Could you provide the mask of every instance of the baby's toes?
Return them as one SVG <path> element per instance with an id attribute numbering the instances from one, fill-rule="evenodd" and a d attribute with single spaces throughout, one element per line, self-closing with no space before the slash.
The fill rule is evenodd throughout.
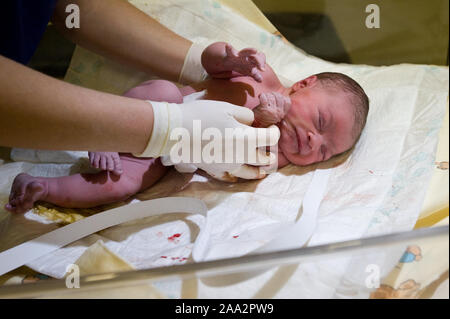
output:
<path id="1" fill-rule="evenodd" d="M 99 168 L 103 170 L 106 170 L 107 168 L 107 158 L 105 156 L 101 156 L 100 162 L 100 166 Z"/>
<path id="2" fill-rule="evenodd" d="M 101 156 L 95 155 L 92 160 L 91 163 L 92 167 L 99 169 L 100 167 L 100 157 Z"/>
<path id="3" fill-rule="evenodd" d="M 106 165 L 106 169 L 109 171 L 115 171 L 115 164 L 113 158 L 109 157 L 107 159 Z"/>
<path id="4" fill-rule="evenodd" d="M 13 206 L 12 207 L 10 203 L 6 203 L 8 204 L 5 204 L 4 209 L 10 212 L 15 213 L 14 209 L 15 210 Z"/>
<path id="5" fill-rule="evenodd" d="M 123 169 L 121 168 L 114 168 L 116 169 L 112 170 L 112 173 L 118 176 L 122 175 L 123 171 Z"/>
<path id="6" fill-rule="evenodd" d="M 113 173 L 116 175 L 120 175 L 124 172 L 123 171 L 121 163 L 121 160 L 119 156 L 118 155 L 116 156 L 112 156 L 111 160 L 113 163 L 114 168 Z"/>
<path id="7" fill-rule="evenodd" d="M 9 203 L 5 205 L 5 208 L 9 211 L 14 213 L 18 212 L 18 208 L 19 209 L 23 199 L 23 195 L 19 195 L 21 196 L 17 196 L 9 201 Z"/>
<path id="8" fill-rule="evenodd" d="M 18 208 L 17 212 L 25 212 L 32 208 L 35 202 L 40 199 L 44 192 L 44 188 L 40 183 L 36 182 L 32 182 L 27 185 L 26 191 L 21 198 L 19 203 L 17 204 Z"/>

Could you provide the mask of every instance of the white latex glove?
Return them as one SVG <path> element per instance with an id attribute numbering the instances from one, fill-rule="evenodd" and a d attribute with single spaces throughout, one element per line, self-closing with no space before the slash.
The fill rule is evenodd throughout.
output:
<path id="1" fill-rule="evenodd" d="M 257 149 L 258 155 L 266 159 L 269 155 L 269 162 L 265 162 L 265 165 L 261 162 L 256 161 L 255 164 L 260 166 L 254 166 L 245 164 L 233 163 L 198 163 L 200 164 L 183 163 L 175 164 L 171 161 L 170 156 L 162 156 L 161 161 L 164 166 L 170 166 L 174 165 L 174 167 L 178 172 L 185 173 L 193 173 L 199 169 L 203 170 L 216 179 L 228 182 L 236 182 L 238 178 L 249 179 L 259 179 L 264 177 L 269 173 L 274 172 L 278 167 L 276 150 L 277 152 L 277 148 L 276 146 L 272 148 L 276 151 L 270 153 L 266 153 L 265 148 Z"/>
<path id="2" fill-rule="evenodd" d="M 141 154 L 134 154 L 135 156 L 150 157 L 159 157 L 163 155 L 169 155 L 172 148 L 178 142 L 169 138 L 175 128 L 184 128 L 190 137 L 191 151 L 197 142 L 202 150 L 210 141 L 194 141 L 194 120 L 200 120 L 201 127 L 200 136 L 206 128 L 214 128 L 221 133 L 222 145 L 227 144 L 225 130 L 229 128 L 234 129 L 238 128 L 247 130 L 250 140 L 238 139 L 234 138 L 232 142 L 236 145 L 235 150 L 244 149 L 246 153 L 246 158 L 257 160 L 240 163 L 215 163 L 209 164 L 205 162 L 202 156 L 197 156 L 195 159 L 201 161 L 193 163 L 193 157 L 189 160 L 184 159 L 183 164 L 194 164 L 194 166 L 202 169 L 213 176 L 220 179 L 225 178 L 229 175 L 249 179 L 263 178 L 265 174 L 258 166 L 267 166 L 274 162 L 274 155 L 266 154 L 264 146 L 272 146 L 276 144 L 280 136 L 279 128 L 275 126 L 268 128 L 256 128 L 250 127 L 254 120 L 254 115 L 251 110 L 225 102 L 206 100 L 197 100 L 183 104 L 178 104 L 148 101 L 153 105 L 154 117 L 154 122 L 152 135 L 145 151 Z M 235 158 L 243 158 L 242 154 L 235 154 Z M 248 150 L 246 145 L 256 145 Z M 166 165 L 171 165 L 170 161 L 166 161 Z"/>

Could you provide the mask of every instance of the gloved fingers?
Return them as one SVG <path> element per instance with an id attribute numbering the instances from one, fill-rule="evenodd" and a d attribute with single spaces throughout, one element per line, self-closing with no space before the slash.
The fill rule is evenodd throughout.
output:
<path id="1" fill-rule="evenodd" d="M 203 90 L 198 92 L 192 93 L 188 95 L 183 97 L 183 103 L 186 103 L 194 101 L 201 99 L 206 95 L 207 91 L 206 89 Z"/>
<path id="2" fill-rule="evenodd" d="M 266 150 L 258 148 L 255 155 L 253 159 L 256 161 L 251 160 L 247 161 L 247 164 L 251 165 L 260 166 L 273 166 L 277 164 L 277 156 L 275 153 L 271 152 L 266 152 Z"/>
<path id="3" fill-rule="evenodd" d="M 275 125 L 271 125 L 270 127 L 266 128 L 254 128 L 255 131 L 256 129 L 256 147 L 272 146 L 278 143 L 278 141 L 280 137 L 280 132 L 279 128 Z"/>
<path id="4" fill-rule="evenodd" d="M 237 182 L 239 178 L 227 172 L 210 172 L 205 170 L 209 175 L 215 179 L 225 182 Z"/>
<path id="5" fill-rule="evenodd" d="M 279 160 L 278 146 L 276 144 L 275 146 L 271 146 L 265 149 L 264 151 L 260 149 L 259 148 L 260 152 L 270 157 L 270 163 L 266 165 L 260 165 L 260 172 L 265 172 L 266 174 L 270 174 L 276 172 L 278 168 Z"/>
<path id="6" fill-rule="evenodd" d="M 231 104 L 229 104 L 229 111 L 232 116 L 239 122 L 245 125 L 249 125 L 250 126 L 254 121 L 254 115 L 253 111 L 247 108 L 238 106 Z"/>
<path id="7" fill-rule="evenodd" d="M 197 170 L 197 166 L 196 166 L 193 164 L 181 163 L 183 164 L 178 164 L 174 166 L 177 171 L 181 173 L 193 173 Z"/>
<path id="8" fill-rule="evenodd" d="M 245 179 L 260 179 L 265 177 L 266 173 L 262 170 L 261 171 L 260 167 L 248 165 L 242 165 L 237 169 L 230 173 L 229 174 L 233 176 L 239 177 Z"/>
<path id="9" fill-rule="evenodd" d="M 174 164 L 171 159 L 170 155 L 165 155 L 160 157 L 160 160 L 163 166 L 173 166 Z"/>

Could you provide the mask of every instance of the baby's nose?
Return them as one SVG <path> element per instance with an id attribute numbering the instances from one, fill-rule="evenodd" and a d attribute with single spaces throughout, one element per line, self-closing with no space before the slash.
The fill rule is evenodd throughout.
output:
<path id="1" fill-rule="evenodd" d="M 322 136 L 319 134 L 315 134 L 312 132 L 308 132 L 307 137 L 308 135 L 308 144 L 311 149 L 311 151 L 314 151 L 318 149 L 322 144 Z"/>

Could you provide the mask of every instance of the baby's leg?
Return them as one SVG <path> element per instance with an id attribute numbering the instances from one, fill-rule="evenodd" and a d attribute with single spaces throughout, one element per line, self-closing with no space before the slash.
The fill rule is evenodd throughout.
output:
<path id="1" fill-rule="evenodd" d="M 162 101 L 172 103 L 182 103 L 183 99 L 183 96 L 177 86 L 169 81 L 163 80 L 151 80 L 143 83 L 125 92 L 124 96 L 143 100 Z"/>
<path id="2" fill-rule="evenodd" d="M 5 207 L 9 211 L 18 213 L 27 211 L 33 207 L 34 202 L 40 200 L 55 204 L 62 207 L 75 208 L 87 208 L 124 200 L 141 191 L 150 187 L 162 177 L 167 170 L 161 163 L 159 159 L 137 159 L 130 155 L 126 154 L 120 154 L 124 172 L 120 177 L 107 171 L 103 171 L 95 174 L 76 174 L 69 176 L 53 178 L 38 177 L 34 177 L 27 174 L 20 174 L 14 179 L 9 202 Z"/>
<path id="3" fill-rule="evenodd" d="M 123 172 L 120 177 L 106 171 L 95 174 L 77 174 L 65 177 L 52 178 L 34 177 L 27 174 L 19 174 L 15 179 L 12 186 L 9 203 L 5 205 L 6 209 L 12 212 L 23 212 L 31 209 L 34 203 L 39 200 L 49 202 L 63 207 L 76 208 L 86 208 L 123 200 L 153 185 L 168 169 L 161 164 L 160 159 L 146 158 L 136 158 L 129 154 L 120 154 Z M 182 95 L 178 88 L 172 82 L 161 80 L 151 80 L 127 91 L 124 95 L 129 97 L 174 103 L 182 103 Z"/>

